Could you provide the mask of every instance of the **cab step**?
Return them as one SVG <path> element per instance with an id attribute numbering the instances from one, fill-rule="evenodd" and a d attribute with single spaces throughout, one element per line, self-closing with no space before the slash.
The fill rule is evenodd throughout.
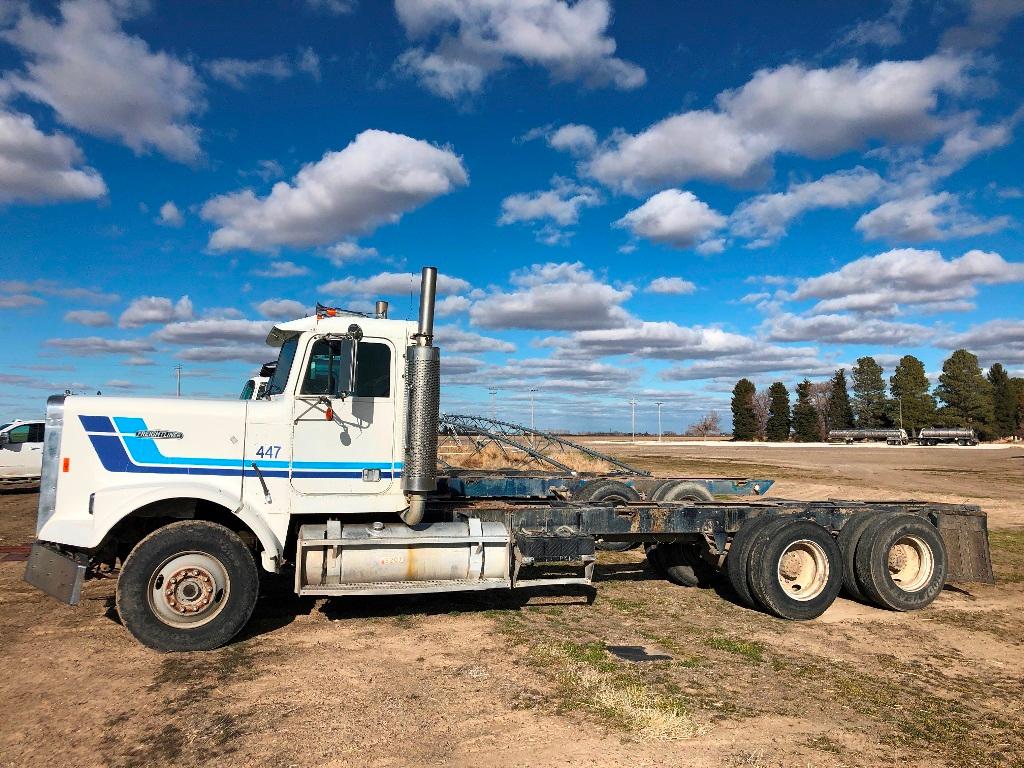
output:
<path id="1" fill-rule="evenodd" d="M 501 578 L 485 578 L 475 580 L 465 579 L 350 583 L 303 586 L 299 591 L 299 595 L 331 596 L 350 595 L 376 595 L 415 594 L 511 588 L 511 580 Z"/>

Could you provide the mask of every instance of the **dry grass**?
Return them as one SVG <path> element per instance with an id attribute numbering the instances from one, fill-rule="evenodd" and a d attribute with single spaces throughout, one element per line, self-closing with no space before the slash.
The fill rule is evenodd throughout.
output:
<path id="1" fill-rule="evenodd" d="M 461 443 L 451 440 L 442 443 L 439 449 L 440 456 L 449 464 L 454 467 L 470 469 L 552 470 L 552 466 L 539 461 L 523 451 L 506 446 L 502 447 L 491 443 L 474 452 L 469 438 L 463 437 Z M 548 453 L 552 458 L 577 472 L 592 473 L 606 473 L 614 468 L 608 463 L 576 451 L 553 451 Z"/>
<path id="2" fill-rule="evenodd" d="M 591 711 L 617 726 L 651 739 L 674 740 L 693 738 L 704 731 L 679 698 L 652 690 L 621 664 L 611 658 L 601 643 L 583 644 L 564 642 L 559 644 L 543 645 L 534 648 L 534 655 L 541 664 L 556 667 L 555 678 L 567 706 Z"/>

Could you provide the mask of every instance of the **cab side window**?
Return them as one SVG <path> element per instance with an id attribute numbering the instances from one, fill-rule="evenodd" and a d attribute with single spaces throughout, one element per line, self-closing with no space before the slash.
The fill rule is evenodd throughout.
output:
<path id="1" fill-rule="evenodd" d="M 45 424 L 32 424 L 29 428 L 28 442 L 33 443 L 40 443 L 44 441 Z"/>
<path id="2" fill-rule="evenodd" d="M 348 393 L 351 388 L 349 379 L 351 362 L 350 342 L 346 340 L 320 339 L 314 342 L 300 392 L 304 394 L 326 395 L 333 397 Z"/>
<path id="3" fill-rule="evenodd" d="M 360 342 L 357 349 L 356 397 L 385 398 L 391 395 L 391 350 L 388 344 L 371 342 Z"/>
<path id="4" fill-rule="evenodd" d="M 19 444 L 28 442 L 30 429 L 30 425 L 23 425 L 10 429 L 8 432 L 10 444 Z"/>

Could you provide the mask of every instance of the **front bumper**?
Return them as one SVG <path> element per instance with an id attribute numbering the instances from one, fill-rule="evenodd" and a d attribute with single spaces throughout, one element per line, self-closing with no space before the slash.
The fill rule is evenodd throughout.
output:
<path id="1" fill-rule="evenodd" d="M 77 605 L 80 600 L 82 586 L 85 580 L 89 559 L 85 553 L 78 552 L 67 554 L 59 551 L 52 545 L 38 541 L 33 544 L 27 564 L 24 578 L 26 582 L 57 599 L 71 605 Z"/>

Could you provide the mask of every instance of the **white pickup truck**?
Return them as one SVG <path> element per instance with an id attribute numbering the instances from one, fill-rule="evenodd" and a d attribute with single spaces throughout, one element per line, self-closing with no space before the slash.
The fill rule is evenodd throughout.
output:
<path id="1" fill-rule="evenodd" d="M 17 420 L 13 422 L 0 425 L 0 487 L 15 485 L 29 484 L 39 480 L 41 472 L 42 454 L 45 422 L 41 420 Z"/>

